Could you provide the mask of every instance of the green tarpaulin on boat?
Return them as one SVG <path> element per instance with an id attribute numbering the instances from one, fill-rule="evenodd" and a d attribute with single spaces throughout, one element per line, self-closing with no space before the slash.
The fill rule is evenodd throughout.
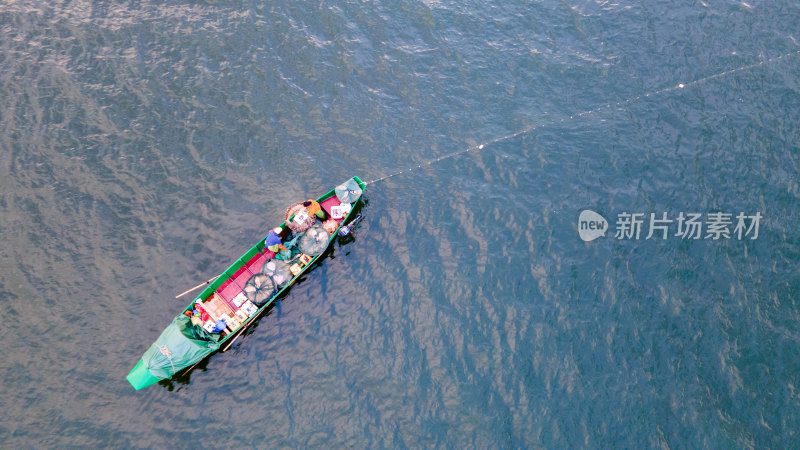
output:
<path id="1" fill-rule="evenodd" d="M 183 315 L 178 315 L 144 354 L 140 360 L 153 376 L 162 379 L 170 378 L 181 369 L 188 367 L 219 348 L 219 343 L 211 339 L 211 335 L 196 327 L 192 326 L 190 319 Z"/>

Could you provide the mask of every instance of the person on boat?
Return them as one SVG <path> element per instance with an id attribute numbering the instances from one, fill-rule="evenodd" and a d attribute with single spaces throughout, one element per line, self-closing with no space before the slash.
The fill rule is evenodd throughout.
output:
<path id="1" fill-rule="evenodd" d="M 282 243 L 281 234 L 283 231 L 282 227 L 278 226 L 269 232 L 269 233 L 265 240 L 265 244 L 266 248 L 276 254 L 282 251 L 289 251 Z"/>
<path id="2" fill-rule="evenodd" d="M 327 215 L 325 211 L 321 207 L 319 203 L 315 200 L 309 199 L 303 203 L 303 206 L 307 208 L 310 214 L 315 214 L 319 219 L 323 220 L 327 219 Z"/>

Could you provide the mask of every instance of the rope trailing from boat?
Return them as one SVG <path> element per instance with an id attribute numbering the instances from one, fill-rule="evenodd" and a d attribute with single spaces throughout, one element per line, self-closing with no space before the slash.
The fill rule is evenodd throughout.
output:
<path id="1" fill-rule="evenodd" d="M 442 160 L 449 159 L 471 151 L 483 150 L 485 146 L 507 140 L 522 135 L 527 134 L 537 129 L 562 123 L 575 118 L 593 114 L 603 110 L 622 106 L 633 103 L 643 98 L 647 98 L 682 89 L 736 73 L 750 70 L 765 65 L 774 63 L 790 57 L 800 55 L 800 49 L 782 55 L 721 72 L 685 83 L 681 83 L 665 88 L 648 92 L 641 95 L 630 97 L 624 100 L 599 106 L 593 109 L 574 114 L 564 118 L 536 124 L 507 135 L 490 140 L 484 143 L 466 148 L 419 164 L 366 182 L 366 184 L 373 184 L 422 167 L 431 165 Z"/>

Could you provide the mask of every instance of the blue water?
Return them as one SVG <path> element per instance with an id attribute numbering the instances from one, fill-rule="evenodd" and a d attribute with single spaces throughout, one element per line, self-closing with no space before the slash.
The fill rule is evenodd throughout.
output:
<path id="1" fill-rule="evenodd" d="M 798 2 L 344 2 L 17 2 L 0 3 L 0 289 L 5 330 L 0 368 L 0 447 L 112 447 L 600 448 L 795 448 L 800 446 L 800 240 L 797 236 L 800 192 L 800 55 Z M 190 299 L 174 296 L 222 271 L 282 219 L 287 205 L 321 193 L 354 174 L 369 182 L 363 219 L 351 239 L 338 241 L 327 258 L 225 353 L 214 355 L 186 376 L 136 392 L 124 379 L 136 360 Z M 591 243 L 579 239 L 577 218 L 587 208 L 602 214 L 613 229 L 620 214 L 761 213 L 758 239 L 680 239 L 644 239 L 615 239 L 613 231 Z"/>

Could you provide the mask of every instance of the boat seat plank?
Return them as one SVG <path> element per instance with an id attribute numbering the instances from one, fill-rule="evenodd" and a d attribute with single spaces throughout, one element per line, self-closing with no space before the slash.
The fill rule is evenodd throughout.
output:
<path id="1" fill-rule="evenodd" d="M 238 293 L 242 292 L 242 288 L 235 283 L 231 280 L 227 280 L 217 291 L 217 292 L 226 302 L 231 303 L 231 301 Z"/>
<path id="2" fill-rule="evenodd" d="M 224 290 L 232 281 L 233 280 L 227 279 L 217 288 L 217 292 L 220 292 Z"/>
<path id="3" fill-rule="evenodd" d="M 238 270 L 234 274 L 234 275 L 223 283 L 216 291 L 222 299 L 232 307 L 235 308 L 232 299 L 241 292 L 248 279 L 254 274 L 260 272 L 261 268 L 268 258 L 263 253 L 257 253 Z"/>
<path id="4" fill-rule="evenodd" d="M 240 288 L 244 288 L 247 282 L 254 274 L 248 269 L 246 265 L 244 265 L 238 270 L 237 270 L 233 277 L 231 277 L 234 281 Z"/>
<path id="5" fill-rule="evenodd" d="M 264 253 L 258 253 L 252 257 L 245 265 L 251 273 L 260 273 L 263 264 L 267 262 L 268 258 Z"/>

